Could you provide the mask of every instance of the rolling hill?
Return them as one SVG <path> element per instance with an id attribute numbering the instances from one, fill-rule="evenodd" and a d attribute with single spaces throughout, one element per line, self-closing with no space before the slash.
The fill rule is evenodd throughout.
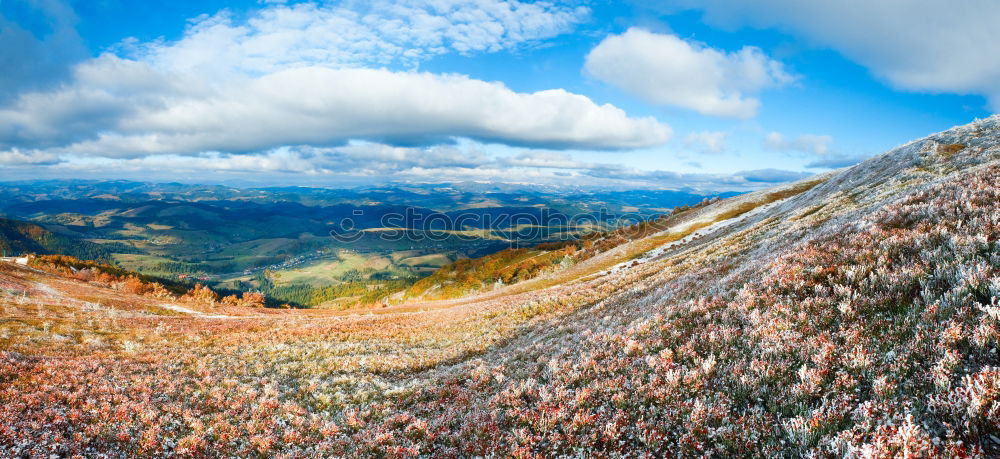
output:
<path id="1" fill-rule="evenodd" d="M 107 247 L 81 240 L 53 233 L 40 225 L 22 221 L 0 218 L 0 249 L 8 256 L 27 254 L 65 254 L 85 259 L 106 260 L 110 258 L 111 252 Z"/>
<path id="2" fill-rule="evenodd" d="M 804 181 L 710 203 L 666 219 L 564 266 L 467 296 L 438 300 L 418 299 L 368 313 L 268 310 L 235 306 L 186 306 L 6 264 L 0 267 L 0 383 L 0 451 L 3 455 L 220 456 L 476 457 L 480 456 L 697 457 L 995 457 L 1000 454 L 1000 137 L 1000 117 L 992 117 L 905 144 L 855 166 Z"/>

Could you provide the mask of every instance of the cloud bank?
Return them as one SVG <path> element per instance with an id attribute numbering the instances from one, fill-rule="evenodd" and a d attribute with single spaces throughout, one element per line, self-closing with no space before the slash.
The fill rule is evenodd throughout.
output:
<path id="1" fill-rule="evenodd" d="M 101 173 L 112 173 L 115 177 L 139 180 L 175 180 L 180 177 L 197 177 L 200 181 L 227 182 L 259 181 L 262 176 L 276 184 L 305 183 L 328 186 L 348 183 L 433 182 L 487 181 L 500 183 L 543 184 L 582 188 L 605 187 L 628 188 L 687 188 L 708 191 L 750 190 L 804 177 L 806 173 L 770 169 L 725 173 L 685 173 L 639 170 L 618 164 L 580 161 L 567 152 L 538 150 L 517 151 L 504 155 L 489 154 L 479 149 L 480 145 L 471 142 L 423 147 L 403 147 L 377 143 L 353 141 L 347 145 L 336 147 L 282 147 L 263 152 L 240 154 L 212 152 L 193 155 L 164 154 L 119 158 L 97 157 L 79 157 L 38 168 L 22 165 L 25 171 L 37 172 L 36 178 L 71 175 L 78 178 L 101 178 Z"/>
<path id="2" fill-rule="evenodd" d="M 230 80 L 227 85 L 216 85 L 192 75 L 167 76 L 143 63 L 106 55 L 78 67 L 73 85 L 55 91 L 26 94 L 0 112 L 0 146 L 43 149 L 62 154 L 102 155 L 115 157 L 206 152 L 251 152 L 291 145 L 324 146 L 342 144 L 351 139 L 367 139 L 396 144 L 423 144 L 447 142 L 452 136 L 513 145 L 607 149 L 642 147 L 666 142 L 671 128 L 651 118 L 633 118 L 614 106 L 596 104 L 586 97 L 558 89 L 518 94 L 500 83 L 489 83 L 464 76 L 368 69 L 295 68 L 252 78 Z"/>
<path id="3" fill-rule="evenodd" d="M 224 154 L 263 152 L 285 147 L 330 147 L 361 139 L 396 145 L 446 144 L 458 137 L 517 146 L 551 148 L 624 149 L 663 144 L 671 134 L 669 126 L 650 117 L 636 118 L 613 106 L 597 104 L 585 96 L 555 89 L 526 93 L 512 91 L 502 83 L 482 81 L 458 74 L 432 74 L 414 69 L 421 60 L 438 54 L 490 52 L 530 45 L 533 41 L 567 32 L 588 14 L 587 9 L 546 2 L 528 3 L 494 0 L 425 0 L 398 5 L 393 2 L 348 2 L 342 6 L 309 3 L 267 5 L 241 21 L 226 12 L 194 19 L 178 41 L 124 42 L 115 50 L 76 65 L 69 80 L 55 89 L 24 92 L 0 109 L 0 162 L 50 162 L 52 157 L 140 158 L 151 155 L 200 155 L 211 152 Z"/>

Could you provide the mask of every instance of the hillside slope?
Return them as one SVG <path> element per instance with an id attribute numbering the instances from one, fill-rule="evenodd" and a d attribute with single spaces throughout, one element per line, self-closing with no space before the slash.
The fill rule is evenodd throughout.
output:
<path id="1" fill-rule="evenodd" d="M 110 258 L 110 252 L 100 245 L 86 241 L 56 234 L 37 224 L 4 218 L 0 218 L 0 249 L 10 256 L 33 253 L 38 254 L 64 254 L 86 259 L 106 259 Z"/>
<path id="2" fill-rule="evenodd" d="M 0 454 L 36 456 L 59 454 L 234 456 L 258 455 L 428 457 L 507 456 L 737 456 L 996 457 L 1000 452 L 1000 245 L 1000 117 L 993 117 L 906 144 L 863 163 L 809 182 L 726 200 L 700 208 L 657 232 L 618 246 L 558 272 L 468 298 L 407 304 L 364 315 L 311 311 L 285 311 L 266 314 L 168 315 L 151 309 L 121 317 L 132 301 L 124 296 L 89 309 L 51 294 L 74 295 L 76 283 L 9 266 L 0 275 L 4 316 L 0 330 Z"/>

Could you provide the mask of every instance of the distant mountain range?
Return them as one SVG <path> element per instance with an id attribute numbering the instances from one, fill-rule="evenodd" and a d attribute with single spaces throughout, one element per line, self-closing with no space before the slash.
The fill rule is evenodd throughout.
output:
<path id="1" fill-rule="evenodd" d="M 344 281 L 341 275 L 357 281 L 421 278 L 448 261 L 490 254 L 509 247 L 569 238 L 670 212 L 675 207 L 695 204 L 710 197 L 690 191 L 670 190 L 590 191 L 470 183 L 403 185 L 348 189 L 297 187 L 237 188 L 227 186 L 119 181 L 50 180 L 0 183 L 0 215 L 9 219 L 3 245 L 12 253 L 64 254 L 86 259 L 107 260 L 143 274 L 174 279 L 197 279 L 214 287 L 238 289 L 271 287 L 273 283 L 258 276 L 265 270 L 284 276 L 283 287 L 299 289 L 297 299 L 308 296 L 301 288 L 323 288 Z M 286 270 L 315 268 L 327 274 L 309 274 L 310 285 L 302 285 L 297 274 Z M 345 261 L 342 250 L 365 254 L 363 260 Z M 352 240 L 340 240 L 330 236 L 353 231 Z M 427 236 L 435 231 L 444 237 Z M 724 198 L 738 193 L 722 193 Z"/>

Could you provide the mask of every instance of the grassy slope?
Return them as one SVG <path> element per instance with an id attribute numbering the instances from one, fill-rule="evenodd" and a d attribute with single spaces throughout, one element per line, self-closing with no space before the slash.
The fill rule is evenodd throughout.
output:
<path id="1" fill-rule="evenodd" d="M 872 455 L 879 457 L 997 456 L 1000 420 L 999 315 L 990 301 L 1000 295 L 1000 214 L 1000 130 L 994 120 L 941 134 L 833 175 L 822 183 L 756 213 L 747 211 L 729 225 L 642 258 L 640 244 L 619 246 L 567 281 L 526 288 L 527 283 L 479 297 L 391 308 L 376 316 L 299 311 L 245 319 L 155 315 L 114 318 L 123 307 L 89 311 L 29 288 L 32 282 L 51 282 L 23 270 L 0 276 L 6 289 L 0 299 L 11 322 L 25 331 L 5 334 L 0 362 L 0 426 L 0 452 L 49 455 L 51 447 L 113 454 L 180 455 L 515 456 L 755 455 L 761 457 Z M 63 339 L 62 323 L 101 333 L 103 324 L 128 332 L 128 340 L 109 335 L 106 343 Z M 691 215 L 672 232 L 681 234 L 747 207 L 731 203 Z M 18 304 L 17 291 L 27 291 L 30 306 Z M 937 145 L 967 145 L 953 152 Z"/>
<path id="2" fill-rule="evenodd" d="M 598 244 L 597 252 L 568 254 L 563 250 L 536 250 L 504 251 L 475 260 L 446 265 L 430 276 L 419 281 L 405 293 L 408 298 L 452 299 L 466 295 L 491 291 L 498 278 L 510 284 L 512 274 L 527 261 L 541 261 L 543 268 L 523 276 L 513 276 L 515 284 L 504 289 L 499 294 L 526 292 L 568 282 L 596 274 L 669 243 L 680 240 L 701 229 L 723 221 L 739 217 L 755 209 L 802 193 L 823 182 L 824 178 L 813 178 L 762 192 L 758 192 L 716 203 L 704 208 L 698 208 L 651 223 L 656 234 L 642 236 L 648 233 L 633 234 L 644 230 L 637 228 L 628 228 L 589 240 Z M 554 265 L 566 256 L 582 262 L 564 269 Z M 620 233 L 625 236 L 618 242 L 613 242 L 606 248 L 600 248 L 601 241 L 615 237 Z M 463 275 L 470 278 L 464 281 L 460 279 Z"/>

